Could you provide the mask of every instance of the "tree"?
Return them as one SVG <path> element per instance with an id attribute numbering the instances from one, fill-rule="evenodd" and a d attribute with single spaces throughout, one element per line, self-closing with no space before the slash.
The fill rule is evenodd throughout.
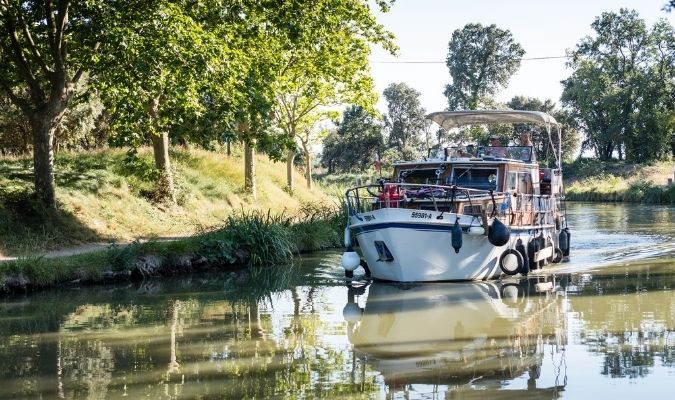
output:
<path id="1" fill-rule="evenodd" d="M 148 139 L 152 144 L 155 163 L 158 172 L 159 198 L 169 198 L 174 204 L 176 200 L 169 155 L 170 133 L 175 137 L 186 122 L 200 117 L 204 111 L 202 95 L 223 68 L 222 59 L 229 59 L 237 65 L 237 58 L 216 35 L 216 31 L 210 28 L 201 15 L 192 15 L 189 8 L 167 1 L 160 1 L 140 12 L 131 14 L 105 13 L 100 22 L 107 25 L 106 40 L 94 71 L 100 92 L 113 116 L 117 143 L 138 146 Z"/>
<path id="2" fill-rule="evenodd" d="M 539 111 L 552 115 L 561 126 L 561 147 L 563 158 L 569 159 L 575 152 L 578 146 L 578 134 L 575 128 L 574 122 L 570 117 L 568 112 L 556 108 L 556 104 L 552 100 L 548 99 L 543 101 L 536 98 L 521 96 L 515 96 L 507 103 L 507 107 L 516 110 Z M 556 128 L 552 128 L 550 140 L 544 127 L 538 125 L 528 124 L 515 124 L 510 139 L 514 140 L 515 143 L 519 143 L 519 137 L 522 132 L 527 132 L 532 140 L 537 160 L 554 160 L 553 151 L 557 151 L 558 145 L 558 138 Z"/>
<path id="3" fill-rule="evenodd" d="M 395 149 L 402 159 L 411 159 L 418 155 L 420 146 L 422 142 L 422 137 L 428 126 L 425 116 L 426 112 L 424 108 L 421 107 L 419 99 L 420 93 L 416 90 L 403 83 L 391 83 L 383 92 L 385 98 L 387 102 L 387 114 L 385 117 L 385 125 L 388 131 L 388 147 Z"/>
<path id="4" fill-rule="evenodd" d="M 48 207 L 56 209 L 53 150 L 54 135 L 79 82 L 97 47 L 96 37 L 90 37 L 86 42 L 77 39 L 92 16 L 88 15 L 84 6 L 73 9 L 69 0 L 21 1 L 0 0 L 0 87 L 12 102 L 22 113 L 31 126 L 34 169 L 34 185 L 37 198 Z"/>
<path id="5" fill-rule="evenodd" d="M 510 78 L 519 68 L 521 59 L 525 52 L 519 44 L 515 42 L 510 31 L 500 29 L 495 25 L 486 26 L 476 23 L 466 25 L 460 30 L 455 30 L 449 43 L 446 61 L 452 80 L 451 84 L 447 85 L 444 93 L 448 100 L 448 110 L 477 109 L 483 106 L 499 89 L 506 86 Z"/>
<path id="6" fill-rule="evenodd" d="M 20 110 L 13 104 L 9 98 L 4 95 L 0 97 L 0 153 L 3 155 L 15 155 L 30 153 L 32 141 L 31 126 L 27 123 L 26 119 Z"/>
<path id="7" fill-rule="evenodd" d="M 586 135 L 582 148 L 592 148 L 601 159 L 608 160 L 616 153 L 619 159 L 625 158 L 630 161 L 647 161 L 656 159 L 667 154 L 670 140 L 672 115 L 675 105 L 675 56 L 675 30 L 665 19 L 657 22 L 650 31 L 635 11 L 621 9 L 619 13 L 604 13 L 592 23 L 596 36 L 584 38 L 573 53 L 570 65 L 574 70 L 571 76 L 562 82 L 564 87 L 562 100 Z"/>
<path id="8" fill-rule="evenodd" d="M 321 163 L 327 168 L 329 173 L 356 171 L 364 171 L 375 162 L 375 154 L 385 146 L 382 133 L 382 126 L 367 109 L 356 105 L 350 105 L 343 113 L 341 121 L 335 122 L 336 129 L 329 132 L 323 141 L 323 148 Z"/>
<path id="9" fill-rule="evenodd" d="M 276 102 L 274 112 L 276 122 L 288 138 L 300 143 L 305 164 L 307 185 L 311 188 L 311 158 L 310 145 L 317 137 L 316 123 L 333 118 L 335 113 L 330 107 L 346 103 L 355 103 L 367 108 L 373 107 L 376 100 L 373 81 L 370 75 L 368 58 L 371 44 L 380 44 L 393 53 L 396 49 L 390 33 L 377 23 L 366 1 L 334 0 L 303 3 L 293 17 L 300 30 L 283 49 L 284 58 L 278 80 Z M 293 165 L 297 145 L 291 145 L 287 154 L 287 187 L 293 188 Z M 380 2 L 381 11 L 387 11 L 388 2 Z"/>

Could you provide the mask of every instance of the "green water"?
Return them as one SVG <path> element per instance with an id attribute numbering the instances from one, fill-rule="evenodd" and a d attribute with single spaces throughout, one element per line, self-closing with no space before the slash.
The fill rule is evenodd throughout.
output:
<path id="1" fill-rule="evenodd" d="M 242 274 L 206 275 L 113 286 L 75 287 L 0 299 L 0 398 L 210 398 L 419 398 L 440 399 L 535 398 L 602 399 L 671 398 L 675 386 L 675 207 L 574 204 L 568 209 L 573 245 L 571 262 L 550 267 L 531 277 L 478 283 L 399 285 L 344 280 L 337 251 L 321 253 L 297 261 L 294 265 Z"/>

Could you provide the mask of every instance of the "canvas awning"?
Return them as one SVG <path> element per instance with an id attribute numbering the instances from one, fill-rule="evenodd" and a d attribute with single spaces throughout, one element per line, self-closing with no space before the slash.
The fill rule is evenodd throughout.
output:
<path id="1" fill-rule="evenodd" d="M 558 126 L 557 121 L 551 116 L 545 113 L 536 111 L 502 110 L 468 110 L 466 111 L 445 111 L 428 114 L 427 117 L 439 125 L 446 130 L 467 125 L 476 124 L 522 123 L 529 123 Z"/>

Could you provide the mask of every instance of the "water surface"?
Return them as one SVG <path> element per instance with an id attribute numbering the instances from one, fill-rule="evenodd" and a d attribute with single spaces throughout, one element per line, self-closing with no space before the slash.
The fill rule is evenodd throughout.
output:
<path id="1" fill-rule="evenodd" d="M 76 287 L 0 299 L 0 398 L 281 398 L 423 398 L 436 399 L 515 398 L 670 398 L 675 388 L 675 239 L 674 207 L 573 204 L 568 211 L 573 244 L 571 261 L 523 278 L 474 283 L 395 285 L 358 279 L 347 283 L 339 266 L 339 251 L 315 254 L 289 266 L 240 274 L 231 273 L 158 280 L 115 286 Z"/>

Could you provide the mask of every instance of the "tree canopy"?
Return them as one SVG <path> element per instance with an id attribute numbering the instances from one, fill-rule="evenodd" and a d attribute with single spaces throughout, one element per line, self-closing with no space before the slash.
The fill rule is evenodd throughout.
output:
<path id="1" fill-rule="evenodd" d="M 578 134 L 573 121 L 568 112 L 557 108 L 555 103 L 551 99 L 541 100 L 537 98 L 521 96 L 515 96 L 507 103 L 507 107 L 516 110 L 539 111 L 552 115 L 561 126 L 561 147 L 563 159 L 571 159 L 575 154 L 579 144 Z M 548 160 L 552 161 L 555 159 L 553 151 L 557 151 L 558 145 L 558 140 L 557 131 L 552 129 L 550 139 L 546 130 L 543 126 L 531 124 L 515 124 L 513 128 L 513 133 L 510 138 L 514 143 L 519 144 L 520 134 L 524 132 L 528 133 L 533 144 L 537 160 L 541 161 Z"/>
<path id="2" fill-rule="evenodd" d="M 391 83 L 384 91 L 383 93 L 387 103 L 387 113 L 385 116 L 385 126 L 388 132 L 388 147 L 395 149 L 401 159 L 412 159 L 419 152 L 423 134 L 428 124 L 425 117 L 426 111 L 421 106 L 419 98 L 421 94 L 418 91 L 404 83 Z"/>
<path id="3" fill-rule="evenodd" d="M 612 12 L 604 13 L 593 22 L 594 36 L 584 38 L 572 53 L 572 59 L 569 64 L 574 70 L 571 76 L 562 82 L 564 87 L 562 100 L 586 136 L 581 148 L 593 150 L 600 159 L 609 160 L 616 154 L 618 158 L 633 161 L 648 161 L 662 157 L 669 151 L 675 106 L 675 30 L 666 20 L 659 20 L 650 30 L 634 10 L 621 9 L 618 13 Z"/>
<path id="4" fill-rule="evenodd" d="M 336 122 L 336 129 L 331 131 L 323 141 L 323 149 L 321 161 L 330 173 L 340 172 L 361 171 L 365 170 L 375 162 L 375 156 L 383 147 L 382 126 L 367 109 L 357 105 L 351 105 L 343 113 L 341 121 Z"/>
<path id="5" fill-rule="evenodd" d="M 521 60 L 525 52 L 519 43 L 515 42 L 510 31 L 500 29 L 494 24 L 487 26 L 477 23 L 471 23 L 453 32 L 448 48 L 446 62 L 452 81 L 446 88 L 444 93 L 448 100 L 448 110 L 477 109 L 483 107 L 498 90 L 506 86 L 512 75 L 519 69 Z"/>
<path id="6" fill-rule="evenodd" d="M 366 2 L 345 0 L 311 2 L 304 5 L 296 15 L 296 22 L 304 32 L 281 49 L 283 59 L 275 88 L 276 100 L 274 111 L 276 123 L 291 140 L 300 142 L 306 164 L 306 172 L 310 171 L 311 156 L 309 147 L 316 138 L 314 126 L 317 122 L 331 118 L 335 112 L 331 107 L 343 104 L 358 104 L 366 108 L 372 108 L 377 100 L 369 66 L 370 44 L 379 44 L 392 53 L 396 51 L 392 35 L 377 23 Z M 288 187 L 293 188 L 292 169 L 296 147 L 290 149 L 288 160 Z M 307 183 L 311 186 L 311 176 L 307 174 Z M 382 9 L 386 10 L 387 3 L 381 3 Z"/>
<path id="7" fill-rule="evenodd" d="M 85 4 L 78 2 L 76 7 L 71 7 L 71 1 L 37 0 L 16 1 L 0 0 L 0 87 L 2 91 L 21 112 L 31 129 L 34 169 L 35 194 L 45 205 L 52 208 L 56 207 L 54 176 L 53 147 L 55 132 L 79 83 L 98 48 L 98 33 L 90 28 L 90 23 L 96 16 L 89 12 L 102 3 L 94 0 Z"/>

